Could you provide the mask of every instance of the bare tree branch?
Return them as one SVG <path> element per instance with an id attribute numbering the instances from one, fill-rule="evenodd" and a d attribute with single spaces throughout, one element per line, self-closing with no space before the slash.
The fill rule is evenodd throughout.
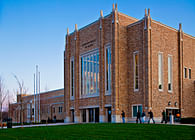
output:
<path id="1" fill-rule="evenodd" d="M 24 114 L 23 102 L 22 95 L 27 93 L 27 90 L 29 89 L 25 88 L 24 83 L 24 81 L 22 80 L 20 81 L 18 77 L 14 74 L 13 75 L 17 82 L 19 87 L 20 101 L 20 122 L 22 126 L 23 124 L 23 112 Z M 18 93 L 18 90 L 17 91 Z"/>
<path id="2" fill-rule="evenodd" d="M 1 75 L 0 77 L 0 110 L 1 124 L 1 129 L 3 127 L 2 122 L 2 118 L 3 120 L 2 116 L 3 108 L 3 104 L 6 98 L 7 94 L 5 94 L 4 90 L 4 86 L 3 81 Z"/>

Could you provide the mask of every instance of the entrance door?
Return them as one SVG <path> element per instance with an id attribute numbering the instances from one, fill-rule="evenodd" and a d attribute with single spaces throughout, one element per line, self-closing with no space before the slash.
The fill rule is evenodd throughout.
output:
<path id="1" fill-rule="evenodd" d="M 170 115 L 173 115 L 174 116 L 174 120 L 176 120 L 176 114 L 179 113 L 180 115 L 180 110 L 178 109 L 166 109 L 167 121 L 170 121 Z"/>
<path id="2" fill-rule="evenodd" d="M 95 109 L 91 108 L 89 110 L 89 122 L 94 122 L 94 110 Z"/>
<path id="3" fill-rule="evenodd" d="M 82 112 L 82 121 L 85 122 L 86 122 L 86 109 L 83 109 Z"/>
<path id="4" fill-rule="evenodd" d="M 111 107 L 108 107 L 107 110 L 107 121 L 110 122 L 111 122 Z"/>
<path id="5" fill-rule="evenodd" d="M 71 121 L 74 122 L 74 109 L 72 109 L 71 112 Z"/>
<path id="6" fill-rule="evenodd" d="M 95 122 L 99 122 L 99 108 L 95 108 Z"/>

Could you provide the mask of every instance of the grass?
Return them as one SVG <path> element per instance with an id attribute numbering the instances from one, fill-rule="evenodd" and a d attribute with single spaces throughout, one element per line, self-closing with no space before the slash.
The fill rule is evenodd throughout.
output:
<path id="1" fill-rule="evenodd" d="M 168 140 L 173 139 L 186 139 L 184 140 L 191 139 L 195 139 L 195 127 L 193 126 L 164 125 L 158 124 L 112 124 L 107 123 L 103 124 L 99 123 L 100 124 L 79 124 L 60 126 L 37 127 L 28 128 L 6 129 L 0 130 L 0 140 L 13 139 L 24 139 L 28 140 L 33 139 L 33 140 L 38 139 L 44 140 L 45 139 L 56 139 L 54 140 L 61 139 L 105 139 L 107 140 L 112 139 L 120 139 L 118 140 L 125 139 L 159 139 L 157 140 L 164 139 Z"/>

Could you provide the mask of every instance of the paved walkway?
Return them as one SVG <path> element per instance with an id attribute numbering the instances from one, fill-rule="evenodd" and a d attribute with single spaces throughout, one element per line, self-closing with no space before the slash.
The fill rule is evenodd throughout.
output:
<path id="1" fill-rule="evenodd" d="M 52 123 L 50 124 L 41 124 L 29 125 L 25 125 L 21 126 L 21 125 L 16 126 L 12 126 L 12 128 L 21 128 L 24 127 L 22 128 L 31 127 L 48 126 L 54 126 L 67 125 L 80 124 L 78 123 Z M 191 126 L 195 126 L 195 124 L 184 124 L 176 123 L 172 124 L 168 123 L 165 125 L 182 125 Z M 162 125 L 164 124 L 158 122 L 155 124 L 162 124 Z M 134 122 L 126 122 L 129 123 L 136 123 Z M 5 129 L 8 127 L 3 127 Z M 146 122 L 145 124 L 147 124 Z M 151 122 L 150 124 L 152 124 Z"/>

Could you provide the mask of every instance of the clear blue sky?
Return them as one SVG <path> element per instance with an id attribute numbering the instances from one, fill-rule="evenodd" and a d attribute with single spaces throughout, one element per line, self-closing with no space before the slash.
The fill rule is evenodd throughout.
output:
<path id="1" fill-rule="evenodd" d="M 178 24 L 181 22 L 183 26 L 183 31 L 195 37 L 195 0 L 139 0 L 135 1 L 127 0 L 56 0 L 0 0 L 0 74 L 4 80 L 6 88 L 12 91 L 18 87 L 12 73 L 16 74 L 19 78 L 24 80 L 24 82 L 30 93 L 33 93 L 33 74 L 35 71 L 35 65 L 38 64 L 41 72 L 41 91 L 44 91 L 46 86 L 48 90 L 63 88 L 63 54 L 65 42 L 65 36 L 67 27 L 69 27 L 70 32 L 74 31 L 74 26 L 76 22 L 80 28 L 98 19 L 99 18 L 100 10 L 102 9 L 105 16 L 111 12 L 113 3 L 117 3 L 119 11 L 131 16 L 140 19 L 144 17 L 144 8 L 150 8 L 152 18 L 165 24 L 178 29 Z"/>

